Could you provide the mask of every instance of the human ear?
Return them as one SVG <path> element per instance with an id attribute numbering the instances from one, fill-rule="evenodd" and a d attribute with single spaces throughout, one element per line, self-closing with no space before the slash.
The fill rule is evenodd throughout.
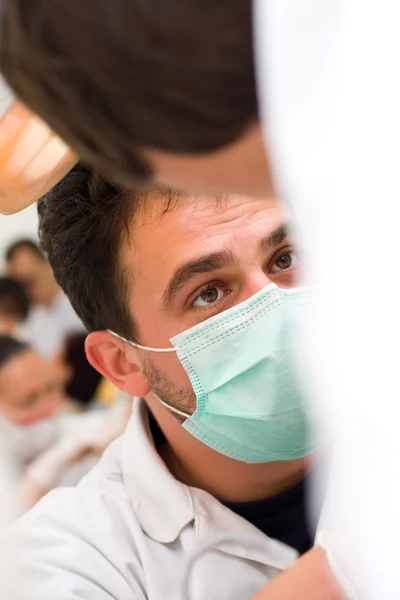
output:
<path id="1" fill-rule="evenodd" d="M 128 344 L 107 331 L 100 331 L 89 334 L 86 340 L 86 353 L 90 364 L 117 387 L 121 390 L 126 392 L 132 396 L 143 397 L 148 395 L 151 389 L 141 370 L 140 362 L 138 359 L 136 349 L 129 346 Z"/>

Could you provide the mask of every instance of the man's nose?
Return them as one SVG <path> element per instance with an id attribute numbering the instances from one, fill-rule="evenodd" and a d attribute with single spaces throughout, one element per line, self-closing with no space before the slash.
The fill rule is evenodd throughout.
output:
<path id="1" fill-rule="evenodd" d="M 264 273 L 262 269 L 253 272 L 249 272 L 245 284 L 243 288 L 243 296 L 242 301 L 252 296 L 272 283 L 271 279 L 269 278 L 268 274 Z"/>

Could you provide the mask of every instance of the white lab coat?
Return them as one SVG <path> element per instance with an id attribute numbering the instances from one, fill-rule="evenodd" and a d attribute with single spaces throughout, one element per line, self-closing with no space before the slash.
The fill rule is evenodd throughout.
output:
<path id="1" fill-rule="evenodd" d="M 147 408 L 142 400 L 135 400 L 133 414 L 125 435 L 109 447 L 99 464 L 76 488 L 60 489 L 49 494 L 33 510 L 14 526 L 6 543 L 23 544 L 23 549 L 17 556 L 19 587 L 15 596 L 19 600 L 172 600 L 181 600 L 180 587 L 187 560 L 200 545 L 223 533 L 248 536 L 249 544 L 227 543 L 218 551 L 212 550 L 194 565 L 191 600 L 245 600 L 297 559 L 297 552 L 278 541 L 270 539 L 252 525 L 225 507 L 208 493 L 181 484 L 170 473 L 156 451 L 149 429 Z"/>
<path id="2" fill-rule="evenodd" d="M 63 410 L 42 426 L 28 433 L 18 427 L 16 433 L 13 428 L 4 418 L 0 418 L 0 461 L 1 473 L 8 476 L 2 483 L 0 494 L 9 500 L 8 518 L 16 519 L 34 505 L 39 497 L 38 490 L 50 490 L 57 487 L 74 486 L 98 463 L 100 452 L 105 448 L 124 431 L 131 411 L 131 398 L 122 398 L 115 405 L 107 410 L 96 410 L 79 414 L 70 414 Z M 3 513 L 7 508 L 2 506 Z"/>
<path id="3" fill-rule="evenodd" d="M 90 435 L 106 425 L 108 414 L 104 411 L 96 411 L 85 413 L 72 414 L 65 410 L 61 411 L 51 419 L 50 431 L 38 431 L 33 441 L 26 442 L 31 445 L 31 450 L 25 446 L 19 455 L 15 441 L 7 430 L 8 424 L 4 418 L 0 417 L 0 446 L 2 450 L 2 463 L 7 464 L 9 475 L 9 480 L 15 484 L 19 482 L 31 465 L 39 458 L 52 451 L 62 441 L 68 439 L 73 447 L 81 439 Z M 95 458 L 84 458 L 71 465 L 66 464 L 61 452 L 57 477 L 62 485 L 75 485 L 97 462 Z M 20 427 L 20 442 L 23 443 L 24 436 L 23 429 Z M 33 452 L 30 457 L 29 452 Z M 61 466 L 64 467 L 61 472 Z"/>

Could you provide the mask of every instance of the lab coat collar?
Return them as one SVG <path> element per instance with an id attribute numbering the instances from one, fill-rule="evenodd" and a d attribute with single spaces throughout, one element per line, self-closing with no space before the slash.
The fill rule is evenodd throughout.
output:
<path id="1" fill-rule="evenodd" d="M 161 543 L 169 543 L 177 539 L 181 530 L 195 518 L 194 508 L 192 498 L 188 488 L 176 480 L 169 471 L 157 451 L 150 431 L 148 410 L 143 399 L 135 398 L 133 404 L 133 413 L 125 433 L 122 451 L 122 469 L 126 490 L 142 528 L 149 537 Z"/>
<path id="2" fill-rule="evenodd" d="M 170 543 L 177 539 L 184 527 L 193 522 L 198 540 L 208 540 L 223 534 L 232 534 L 249 540 L 247 545 L 235 541 L 222 543 L 218 548 L 224 552 L 247 559 L 259 562 L 280 570 L 290 567 L 299 555 L 295 550 L 275 540 L 269 538 L 247 521 L 234 513 L 208 493 L 196 488 L 190 488 L 174 478 L 157 452 L 150 431 L 147 408 L 143 399 L 135 399 L 132 417 L 125 434 L 122 452 L 122 469 L 126 490 L 143 531 L 151 538 L 160 543 Z"/>
<path id="3" fill-rule="evenodd" d="M 203 540 L 217 539 L 222 534 L 228 534 L 231 539 L 215 546 L 223 552 L 246 559 L 258 562 L 280 570 L 290 567 L 298 557 L 297 551 L 278 541 L 268 537 L 253 525 L 227 508 L 211 495 L 201 490 L 191 488 L 196 514 L 196 530 L 198 539 Z"/>

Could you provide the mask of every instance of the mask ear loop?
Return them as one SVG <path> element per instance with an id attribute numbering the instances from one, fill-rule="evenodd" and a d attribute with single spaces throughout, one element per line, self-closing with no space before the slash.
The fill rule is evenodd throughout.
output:
<path id="1" fill-rule="evenodd" d="M 212 550 L 216 550 L 220 545 L 227 543 L 236 543 L 246 548 L 257 549 L 262 552 L 267 553 L 269 549 L 269 540 L 267 537 L 265 543 L 261 543 L 258 539 L 256 541 L 253 537 L 233 534 L 222 534 L 212 538 L 207 542 L 202 544 L 190 557 L 187 562 L 186 569 L 184 573 L 181 585 L 181 600 L 191 600 L 190 584 L 193 571 L 195 564 L 205 555 Z"/>
<path id="2" fill-rule="evenodd" d="M 152 392 L 153 396 L 166 408 L 168 409 L 172 412 L 186 419 L 190 418 L 191 415 L 172 406 L 163 400 L 153 391 Z"/>
<path id="3" fill-rule="evenodd" d="M 177 352 L 177 349 L 173 347 L 171 348 L 157 348 L 145 346 L 129 340 L 112 331 L 113 330 L 106 330 L 115 337 L 128 344 L 139 349 L 148 351 L 153 352 L 161 353 L 172 352 Z"/>
<path id="4" fill-rule="evenodd" d="M 125 343 L 134 347 L 144 350 L 161 353 L 170 352 L 177 352 L 177 348 L 169 348 L 163 349 L 144 346 L 128 340 L 122 336 L 116 333 L 111 330 L 106 330 L 111 334 Z M 190 414 L 184 412 L 178 409 L 171 406 L 160 398 L 154 391 L 153 393 L 162 405 L 179 415 L 186 419 L 190 417 Z"/>

